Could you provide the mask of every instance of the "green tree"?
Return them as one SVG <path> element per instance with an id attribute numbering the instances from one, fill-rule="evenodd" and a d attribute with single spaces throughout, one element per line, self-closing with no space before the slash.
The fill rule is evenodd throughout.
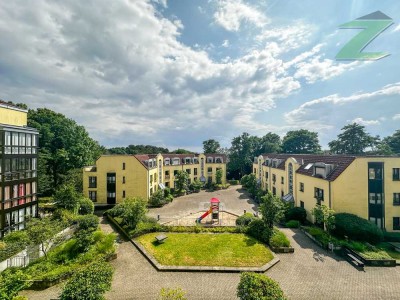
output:
<path id="1" fill-rule="evenodd" d="M 253 197 L 256 196 L 258 188 L 256 176 L 253 174 L 247 174 L 249 175 L 244 175 L 241 180 L 241 183 L 242 185 Z"/>
<path id="2" fill-rule="evenodd" d="M 365 127 L 356 123 L 345 125 L 341 130 L 343 131 L 338 135 L 337 139 L 330 142 L 328 144 L 330 148 L 331 152 L 339 154 L 363 154 L 368 147 L 372 148 L 378 145 L 379 137 L 374 137 L 370 135 L 365 131 Z"/>
<path id="3" fill-rule="evenodd" d="M 41 245 L 41 250 L 46 257 L 48 252 L 50 249 L 51 245 L 56 244 L 62 238 L 56 234 L 63 229 L 63 224 L 58 222 L 52 222 L 50 218 L 48 217 L 42 219 L 33 218 L 27 222 L 27 233 L 29 237 L 29 242 L 32 246 Z"/>
<path id="4" fill-rule="evenodd" d="M 278 198 L 268 191 L 267 194 L 262 197 L 261 200 L 260 210 L 262 215 L 262 219 L 266 228 L 269 230 L 269 237 L 272 235 L 274 222 L 277 222 L 281 220 L 284 214 L 284 203 Z"/>
<path id="5" fill-rule="evenodd" d="M 179 154 L 191 154 L 194 152 L 184 149 L 179 148 L 175 150 L 170 152 L 170 153 Z"/>
<path id="6" fill-rule="evenodd" d="M 185 296 L 186 293 L 180 288 L 174 288 L 176 289 L 168 288 L 162 288 L 160 291 L 159 300 L 185 300 L 187 299 Z"/>
<path id="7" fill-rule="evenodd" d="M 301 130 L 291 131 L 287 132 L 283 139 L 282 144 L 282 148 L 284 153 L 305 154 L 310 154 L 317 153 L 321 151 L 321 146 L 319 145 L 318 134 L 317 132 L 312 132 L 308 130 L 302 129 Z"/>
<path id="8" fill-rule="evenodd" d="M 113 273 L 112 267 L 108 264 L 104 262 L 97 262 L 93 264 L 74 274 L 64 287 L 60 296 L 60 300 L 103 300 L 105 292 L 111 290 L 111 285 Z"/>
<path id="9" fill-rule="evenodd" d="M 218 169 L 216 172 L 216 184 L 222 184 L 222 181 L 223 173 L 222 169 Z"/>
<path id="10" fill-rule="evenodd" d="M 280 136 L 274 133 L 270 132 L 269 132 L 260 139 L 260 144 L 259 142 L 257 150 L 254 156 L 258 156 L 262 154 L 271 153 L 277 153 L 281 152 L 282 143 L 281 142 Z"/>
<path id="11" fill-rule="evenodd" d="M 265 275 L 249 272 L 241 273 L 240 281 L 237 288 L 237 295 L 239 299 L 244 300 L 285 300 L 286 298 L 283 292 L 278 283 L 273 280 Z"/>
<path id="12" fill-rule="evenodd" d="M 197 179 L 196 179 L 190 184 L 189 188 L 191 188 L 189 189 L 197 193 L 198 192 L 200 191 L 203 185 L 204 184 Z"/>
<path id="13" fill-rule="evenodd" d="M 243 133 L 242 135 L 237 137 L 233 138 L 229 152 L 229 161 L 227 167 L 230 178 L 241 178 L 245 174 L 251 173 L 253 158 L 255 156 L 256 152 L 259 142 L 259 137 L 251 136 L 247 133 Z"/>
<path id="14" fill-rule="evenodd" d="M 166 203 L 164 191 L 161 189 L 160 189 L 153 193 L 149 199 L 149 204 L 153 206 L 159 207 L 165 204 Z"/>
<path id="15" fill-rule="evenodd" d="M 78 194 L 75 189 L 73 185 L 63 185 L 55 192 L 54 197 L 53 196 L 55 205 L 57 208 L 66 209 L 68 210 L 76 213 L 78 209 L 79 205 L 79 200 L 81 199 L 81 195 Z"/>
<path id="16" fill-rule="evenodd" d="M 400 154 L 400 130 L 396 130 L 396 132 L 391 136 L 389 136 L 384 139 L 384 143 L 388 145 L 393 153 L 398 154 Z"/>
<path id="17" fill-rule="evenodd" d="M 203 152 L 206 153 L 218 153 L 218 152 L 220 148 L 220 143 L 217 141 L 213 139 L 209 139 L 205 141 L 203 141 Z"/>
<path id="18" fill-rule="evenodd" d="M 188 184 L 189 174 L 185 171 L 178 171 L 176 175 L 175 176 L 175 188 L 179 194 L 187 190 L 188 188 Z"/>
<path id="19" fill-rule="evenodd" d="M 38 169 L 42 172 L 38 172 L 39 180 L 39 192 L 45 195 L 51 195 L 59 184 L 63 184 L 68 172 L 73 169 L 79 169 L 86 165 L 93 164 L 98 157 L 105 151 L 97 142 L 90 138 L 87 132 L 83 126 L 79 126 L 75 121 L 67 118 L 63 115 L 44 108 L 40 108 L 36 110 L 29 110 L 28 115 L 28 126 L 38 129 L 41 135 L 39 141 L 39 164 Z"/>
<path id="20" fill-rule="evenodd" d="M 116 216 L 121 217 L 124 224 L 128 225 L 131 229 L 135 229 L 137 224 L 144 219 L 147 212 L 147 201 L 139 197 L 134 197 L 132 198 L 127 198 L 121 203 L 117 205 L 109 211 L 110 215 L 116 217 Z"/>
<path id="21" fill-rule="evenodd" d="M 325 229 L 328 233 L 330 236 L 331 232 L 335 229 L 335 210 L 331 209 L 325 205 L 318 205 L 318 204 L 313 208 L 312 213 L 312 215 L 314 215 L 316 224 L 323 224 Z"/>

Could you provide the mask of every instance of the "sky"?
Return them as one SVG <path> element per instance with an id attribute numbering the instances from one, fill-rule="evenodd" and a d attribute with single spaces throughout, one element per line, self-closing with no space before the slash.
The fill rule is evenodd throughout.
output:
<path id="1" fill-rule="evenodd" d="M 318 0 L 258 0 L 210 0 L 196 1 L 178 0 L 52 1 L 38 0 L 33 1 L 0 1 L 0 99 L 25 103 L 31 108 L 45 107 L 64 114 L 86 128 L 92 137 L 107 147 L 143 144 L 202 151 L 202 141 L 213 138 L 219 141 L 223 147 L 229 147 L 233 137 L 245 132 L 260 136 L 272 131 L 283 137 L 288 130 L 306 129 L 318 132 L 320 143 L 326 149 L 329 141 L 335 139 L 344 125 L 354 122 L 364 125 L 369 133 L 383 137 L 393 134 L 400 126 L 400 7 L 396 1 L 355 0 L 351 1 Z M 340 25 L 379 10 L 394 20 L 394 24 L 380 34 L 362 52 L 386 52 L 391 55 L 375 61 L 337 61 L 334 56 L 362 29 L 340 29 Z"/>

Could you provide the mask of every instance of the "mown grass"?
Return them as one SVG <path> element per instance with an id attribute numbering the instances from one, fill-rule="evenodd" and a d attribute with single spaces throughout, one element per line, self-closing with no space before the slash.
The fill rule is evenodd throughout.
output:
<path id="1" fill-rule="evenodd" d="M 184 266 L 213 266 L 236 267 L 258 267 L 263 265 L 272 260 L 273 256 L 271 252 L 265 245 L 253 238 L 244 234 L 235 234 L 223 233 L 219 234 L 201 233 L 167 233 L 168 238 L 164 242 L 160 244 L 155 241 L 155 237 L 161 233 L 150 233 L 145 235 L 140 236 L 136 240 L 142 244 L 146 249 L 150 253 L 163 265 Z"/>

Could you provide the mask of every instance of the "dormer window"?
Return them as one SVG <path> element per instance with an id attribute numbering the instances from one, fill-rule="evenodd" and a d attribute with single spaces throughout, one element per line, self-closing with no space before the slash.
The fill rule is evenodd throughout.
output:
<path id="1" fill-rule="evenodd" d="M 180 159 L 178 158 L 173 158 L 172 165 L 179 165 L 180 163 Z"/>
<path id="2" fill-rule="evenodd" d="M 321 178 L 325 179 L 331 172 L 334 168 L 334 165 L 332 164 L 319 163 L 315 163 L 313 166 L 313 176 L 318 177 L 316 178 Z"/>
<path id="3" fill-rule="evenodd" d="M 222 163 L 223 161 L 222 157 L 216 157 L 215 159 L 215 163 Z"/>
<path id="4" fill-rule="evenodd" d="M 165 166 L 166 165 L 170 165 L 170 158 L 166 158 L 164 161 Z"/>
<path id="5" fill-rule="evenodd" d="M 213 157 L 207 157 L 207 163 L 213 163 Z"/>
<path id="6" fill-rule="evenodd" d="M 191 164 L 191 158 L 190 157 L 186 157 L 185 160 L 185 164 Z"/>

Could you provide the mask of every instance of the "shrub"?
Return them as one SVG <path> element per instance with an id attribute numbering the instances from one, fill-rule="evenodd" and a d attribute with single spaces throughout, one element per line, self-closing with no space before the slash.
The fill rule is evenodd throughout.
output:
<path id="1" fill-rule="evenodd" d="M 240 183 L 239 180 L 238 180 L 232 179 L 234 180 L 230 180 L 228 181 L 230 185 L 238 185 Z"/>
<path id="2" fill-rule="evenodd" d="M 301 223 L 297 220 L 291 220 L 285 223 L 286 227 L 291 228 L 299 228 L 300 224 Z"/>
<path id="3" fill-rule="evenodd" d="M 165 199 L 165 195 L 163 190 L 159 189 L 161 190 L 158 190 L 154 193 L 153 193 L 149 199 L 149 204 L 152 206 L 156 207 L 160 207 L 166 204 L 167 202 Z"/>
<path id="4" fill-rule="evenodd" d="M 79 195 L 76 191 L 74 186 L 70 184 L 71 185 L 64 185 L 62 186 L 55 192 L 54 197 L 54 201 L 55 207 L 60 208 L 66 209 L 68 210 L 76 213 L 77 208 L 78 210 Z"/>
<path id="5" fill-rule="evenodd" d="M 278 248 L 279 247 L 290 247 L 290 242 L 284 233 L 280 231 L 276 228 L 274 228 L 273 233 L 270 239 L 269 244 L 270 246 Z"/>
<path id="6" fill-rule="evenodd" d="M 71 279 L 67 283 L 64 287 L 60 296 L 60 300 L 97 300 L 104 299 L 104 293 L 111 289 L 111 283 L 113 272 L 113 270 L 110 265 L 104 262 L 97 262 L 82 270 L 75 273 Z"/>
<path id="7" fill-rule="evenodd" d="M 305 209 L 301 207 L 292 207 L 294 208 L 290 208 L 285 214 L 285 217 L 286 221 L 295 220 L 296 220 L 302 223 L 303 225 L 306 220 L 307 214 Z"/>
<path id="8" fill-rule="evenodd" d="M 52 220 L 59 221 L 66 225 L 64 226 L 69 226 L 77 222 L 78 216 L 72 212 L 68 210 L 64 209 L 56 209 L 52 215 Z"/>
<path id="9" fill-rule="evenodd" d="M 145 200 L 139 197 L 135 197 L 133 198 L 127 198 L 121 203 L 117 205 L 113 208 L 107 211 L 108 214 L 114 218 L 119 217 L 121 218 L 121 222 L 117 222 L 123 225 L 127 225 L 131 230 L 135 229 L 136 225 L 144 218 L 147 211 L 146 205 L 147 203 Z"/>
<path id="10" fill-rule="evenodd" d="M 9 268 L 0 274 L 0 299 L 7 300 L 11 300 L 18 295 L 18 292 L 30 286 L 29 280 L 30 278 L 20 270 L 15 268 Z"/>
<path id="11" fill-rule="evenodd" d="M 269 240 L 271 233 L 270 229 L 266 227 L 263 221 L 259 219 L 258 219 L 251 221 L 246 232 L 251 236 L 265 243 L 269 243 Z"/>
<path id="12" fill-rule="evenodd" d="M 89 198 L 83 197 L 79 199 L 79 204 L 78 202 L 79 208 L 79 210 L 78 211 L 80 215 L 94 214 L 94 205 L 92 201 Z"/>
<path id="13" fill-rule="evenodd" d="M 252 214 L 250 213 L 245 213 L 245 214 L 241 216 L 236 219 L 236 225 L 239 226 L 247 226 L 254 220 L 259 219 Z"/>
<path id="14" fill-rule="evenodd" d="M 341 237 L 348 236 L 348 238 L 360 241 L 366 241 L 375 244 L 381 242 L 383 239 L 383 233 L 381 229 L 371 222 L 352 214 L 346 213 L 339 213 L 335 215 L 336 222 L 336 226 L 333 232 L 336 236 Z"/>
<path id="15" fill-rule="evenodd" d="M 286 299 L 283 292 L 278 283 L 273 280 L 265 275 L 248 272 L 241 273 L 239 284 L 237 288 L 237 296 L 242 300 L 282 300 Z"/>
<path id="16" fill-rule="evenodd" d="M 99 223 L 99 219 L 97 216 L 93 215 L 86 215 L 78 217 L 77 228 L 78 231 L 83 231 L 81 230 L 92 232 L 97 230 Z"/>
<path id="17" fill-rule="evenodd" d="M 137 237 L 141 235 L 153 232 L 156 232 L 163 231 L 163 226 L 157 223 L 149 222 L 139 222 L 134 230 L 130 231 L 129 233 L 131 237 Z"/>

